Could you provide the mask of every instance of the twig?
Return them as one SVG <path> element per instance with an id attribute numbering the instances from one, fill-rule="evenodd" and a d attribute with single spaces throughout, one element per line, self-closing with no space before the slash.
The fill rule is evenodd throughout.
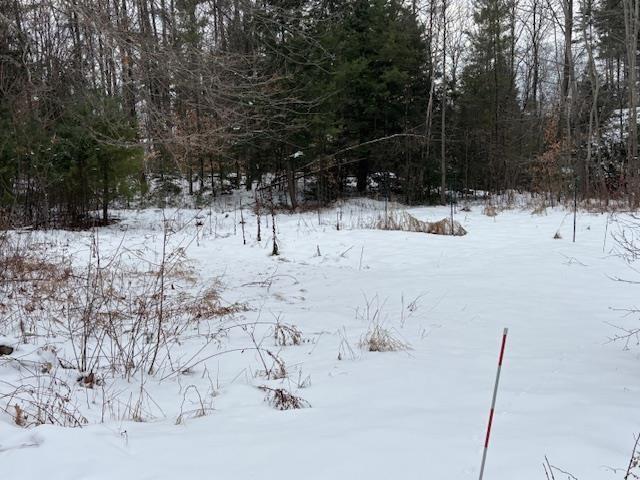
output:
<path id="1" fill-rule="evenodd" d="M 632 474 L 631 471 L 632 467 L 633 467 L 637 449 L 640 439 L 640 435 L 639 433 L 636 437 L 634 445 L 627 469 L 624 478 L 624 480 L 628 480 L 630 475 Z"/>

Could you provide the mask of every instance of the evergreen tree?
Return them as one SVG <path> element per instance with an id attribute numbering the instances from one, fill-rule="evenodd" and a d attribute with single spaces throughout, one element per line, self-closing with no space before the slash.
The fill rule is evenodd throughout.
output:
<path id="1" fill-rule="evenodd" d="M 3 193 L 0 206 L 11 210 L 12 215 L 21 223 L 31 223 L 37 226 L 46 226 L 50 224 L 77 224 L 84 221 L 87 214 L 93 210 L 101 209 L 104 222 L 108 219 L 108 208 L 113 199 L 128 199 L 140 186 L 141 158 L 142 149 L 136 145 L 136 131 L 129 118 L 122 110 L 118 99 L 95 97 L 75 100 L 69 98 L 59 107 L 58 114 L 53 121 L 43 122 L 34 111 L 12 123 L 10 128 L 0 124 L 0 159 Z"/>
<path id="2" fill-rule="evenodd" d="M 333 52 L 330 75 L 324 78 L 323 89 L 327 92 L 334 92 L 327 105 L 332 113 L 333 124 L 328 129 L 334 148 L 355 145 L 399 133 L 406 132 L 422 124 L 424 117 L 424 100 L 428 90 L 427 68 L 426 63 L 427 55 L 424 31 L 415 14 L 396 0 L 356 0 L 335 5 L 335 16 L 342 20 L 332 25 L 325 34 L 324 44 L 327 51 Z M 398 154 L 399 142 L 381 142 L 372 146 L 355 149 L 349 153 L 348 161 L 358 160 L 357 175 L 358 191 L 365 192 L 367 176 L 374 167 L 392 169 L 409 156 L 418 157 L 419 149 L 406 142 L 401 143 L 405 156 Z"/>
<path id="3" fill-rule="evenodd" d="M 511 29 L 509 20 L 511 7 L 508 0 L 476 0 L 474 16 L 476 30 L 471 36 L 471 45 L 467 65 L 463 71 L 459 104 L 459 129 L 469 136 L 472 156 L 483 163 L 476 165 L 476 177 L 482 179 L 485 188 L 508 187 L 513 185 L 510 176 L 509 160 L 513 158 L 516 126 L 519 112 L 513 67 L 510 57 L 512 46 Z"/>

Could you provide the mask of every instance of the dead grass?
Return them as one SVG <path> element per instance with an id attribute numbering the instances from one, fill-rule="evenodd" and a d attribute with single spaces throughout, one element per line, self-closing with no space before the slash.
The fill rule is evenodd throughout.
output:
<path id="1" fill-rule="evenodd" d="M 444 235 L 463 236 L 467 234 L 467 232 L 460 223 L 454 220 L 453 221 L 449 218 L 445 218 L 441 220 L 436 222 L 428 223 L 427 233 L 439 235 Z"/>
<path id="2" fill-rule="evenodd" d="M 536 206 L 531 213 L 531 215 L 539 215 L 537 216 L 547 215 L 547 207 L 543 204 Z"/>
<path id="3" fill-rule="evenodd" d="M 213 405 L 213 399 L 216 393 L 212 385 L 209 392 L 203 397 L 198 389 L 195 385 L 191 384 L 184 389 L 182 403 L 180 409 L 180 413 L 176 419 L 175 424 L 180 425 L 184 424 L 188 419 L 199 418 L 203 417 L 214 410 Z M 184 407 L 191 404 L 195 408 L 187 409 Z"/>
<path id="4" fill-rule="evenodd" d="M 278 410 L 289 410 L 306 408 L 310 408 L 311 406 L 308 402 L 299 396 L 295 395 L 283 388 L 272 388 L 264 385 L 257 388 L 267 393 L 265 394 L 265 400 L 269 405 Z"/>
<path id="5" fill-rule="evenodd" d="M 277 322 L 274 328 L 274 339 L 276 346 L 292 346 L 301 345 L 303 342 L 302 332 L 296 327 L 292 325 L 288 325 L 283 323 Z"/>
<path id="6" fill-rule="evenodd" d="M 174 367 L 171 349 L 179 344 L 186 333 L 199 335 L 202 323 L 204 342 L 214 342 L 216 337 L 224 334 L 217 323 L 212 326 L 204 322 L 225 320 L 248 309 L 243 303 L 228 304 L 221 297 L 222 284 L 215 281 L 198 290 L 194 289 L 197 280 L 195 268 L 189 263 L 180 247 L 171 249 L 167 241 L 167 253 L 159 263 L 154 249 L 143 249 L 132 252 L 124 248 L 106 256 L 101 255 L 97 234 L 93 235 L 90 253 L 82 262 L 57 252 L 64 251 L 63 245 L 47 245 L 37 242 L 32 234 L 10 233 L 0 236 L 0 332 L 16 338 L 15 345 L 32 344 L 45 348 L 53 342 L 65 346 L 52 354 L 48 364 L 14 359 L 9 355 L 0 357 L 19 372 L 11 382 L 0 381 L 0 408 L 20 426 L 29 427 L 46 423 L 64 426 L 81 426 L 87 422 L 80 412 L 78 398 L 87 390 L 109 390 L 107 382 L 116 377 L 132 380 L 160 372 L 164 375 Z M 153 400 L 144 392 L 124 403 L 114 398 L 102 398 L 104 412 L 114 407 L 114 418 L 134 420 L 153 418 Z M 275 364 L 271 370 L 274 377 L 283 375 L 283 365 Z M 11 353 L 8 346 L 2 352 Z"/>
<path id="7" fill-rule="evenodd" d="M 56 376 L 36 374 L 24 378 L 21 385 L 13 385 L 3 381 L 0 385 L 5 393 L 0 394 L 0 409 L 9 415 L 17 426 L 30 427 L 46 424 L 57 425 L 67 427 L 79 427 L 88 423 L 87 419 L 80 413 L 77 405 L 73 400 L 73 389 L 65 382 Z"/>
<path id="8" fill-rule="evenodd" d="M 429 222 L 418 219 L 406 211 L 400 210 L 390 210 L 387 212 L 381 212 L 372 218 L 362 220 L 358 222 L 358 228 L 367 228 L 381 230 L 401 231 L 442 235 L 450 235 L 461 236 L 466 235 L 467 232 L 460 223 L 454 220 L 452 224 L 451 218 L 445 218 L 436 222 Z"/>
<path id="9" fill-rule="evenodd" d="M 378 323 L 374 323 L 360 341 L 360 347 L 371 352 L 389 352 L 410 350 L 410 346 L 406 343 L 400 340 L 388 329 Z"/>
<path id="10" fill-rule="evenodd" d="M 356 318 L 362 322 L 366 322 L 369 326 L 367 332 L 360 339 L 358 346 L 366 351 L 375 352 L 387 352 L 408 350 L 411 348 L 409 344 L 399 338 L 400 336 L 398 332 L 385 326 L 389 323 L 385 310 L 386 300 L 381 302 L 377 295 L 370 299 L 365 296 L 365 304 L 363 307 L 356 309 Z M 401 318 L 400 323 L 404 324 L 404 319 Z"/>
<path id="11" fill-rule="evenodd" d="M 59 292 L 58 286 L 60 282 L 67 282 L 73 274 L 70 259 L 62 256 L 57 256 L 46 253 L 49 245 L 32 243 L 32 241 L 16 239 L 5 236 L 0 241 L 0 292 L 8 296 L 23 293 L 28 289 L 39 298 L 48 297 Z"/>
<path id="12" fill-rule="evenodd" d="M 483 210 L 483 214 L 486 216 L 491 217 L 495 217 L 498 215 L 498 211 L 497 207 L 493 205 L 488 204 L 484 206 Z"/>
<path id="13" fill-rule="evenodd" d="M 386 214 L 382 213 L 374 220 L 373 229 L 415 232 L 427 233 L 429 226 L 428 222 L 422 221 L 405 211 L 398 211 L 392 210 Z"/>

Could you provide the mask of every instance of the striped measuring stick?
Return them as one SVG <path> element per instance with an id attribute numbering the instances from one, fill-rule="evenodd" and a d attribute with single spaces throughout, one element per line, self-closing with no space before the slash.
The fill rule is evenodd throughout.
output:
<path id="1" fill-rule="evenodd" d="M 484 470 L 489 443 L 491 429 L 493 420 L 497 394 L 501 371 L 505 349 L 506 341 L 508 332 L 508 328 L 504 328 L 496 376 L 488 424 L 486 434 L 483 454 L 479 477 L 479 480 L 483 479 Z"/>

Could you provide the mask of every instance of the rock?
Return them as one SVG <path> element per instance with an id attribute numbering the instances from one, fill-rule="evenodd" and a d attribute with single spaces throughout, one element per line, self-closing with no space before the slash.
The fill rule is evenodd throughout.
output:
<path id="1" fill-rule="evenodd" d="M 13 347 L 6 345 L 0 345 L 0 356 L 7 355 L 9 355 L 13 353 L 14 349 Z"/>

